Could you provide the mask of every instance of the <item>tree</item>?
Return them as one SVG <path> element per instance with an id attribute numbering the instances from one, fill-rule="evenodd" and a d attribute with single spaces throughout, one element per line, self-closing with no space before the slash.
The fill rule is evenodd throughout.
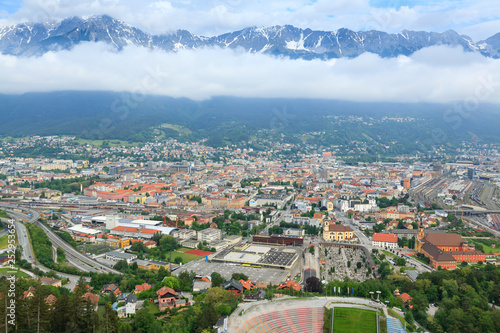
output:
<path id="1" fill-rule="evenodd" d="M 244 275 L 246 274 L 240 273 L 233 273 L 231 277 L 231 279 L 238 280 L 236 281 L 242 280 L 246 280 L 244 281 L 248 280 L 248 276 Z"/>
<path id="2" fill-rule="evenodd" d="M 129 268 L 127 261 L 124 259 L 120 260 L 112 267 L 120 272 L 127 273 Z"/>
<path id="3" fill-rule="evenodd" d="M 190 272 L 186 271 L 182 271 L 178 276 L 179 284 L 180 289 L 184 291 L 191 291 L 192 289 L 192 284 L 194 279 L 196 275 L 196 273 L 192 271 Z"/>
<path id="4" fill-rule="evenodd" d="M 210 289 L 205 293 L 205 297 L 203 301 L 208 307 L 212 307 L 216 308 L 221 304 L 225 302 L 230 296 L 231 292 L 225 290 L 221 287 L 215 287 Z"/>
<path id="5" fill-rule="evenodd" d="M 164 281 L 164 285 L 175 290 L 181 289 L 180 288 L 180 284 L 179 279 L 173 276 L 168 276 Z"/>
<path id="6" fill-rule="evenodd" d="M 135 330 L 135 331 L 139 332 L 148 333 L 152 323 L 154 322 L 154 315 L 149 311 L 149 307 L 143 307 L 143 308 L 137 311 L 136 310 L 135 318 L 133 326 Z"/>
<path id="7" fill-rule="evenodd" d="M 211 275 L 212 288 L 213 287 L 217 287 L 221 285 L 221 284 L 225 282 L 225 279 L 217 272 L 213 272 Z"/>
<path id="8" fill-rule="evenodd" d="M 320 281 L 317 277 L 312 277 L 314 276 L 307 278 L 306 283 L 306 287 L 307 291 L 312 292 L 317 292 L 322 293 L 323 291 L 322 285 Z"/>
<path id="9" fill-rule="evenodd" d="M 405 314 L 405 320 L 411 325 L 415 324 L 414 323 L 414 319 L 411 311 L 407 311 Z"/>
<path id="10" fill-rule="evenodd" d="M 161 333 L 163 332 L 163 328 L 160 321 L 155 320 L 151 326 L 149 332 L 150 333 Z"/>
<path id="11" fill-rule="evenodd" d="M 103 326 L 101 327 L 103 331 L 104 332 L 113 333 L 117 333 L 119 329 L 119 320 L 115 311 L 111 308 L 111 304 L 108 303 L 104 305 L 104 312 L 102 313 L 101 320 Z M 92 332 L 94 330 L 88 330 L 88 332 Z M 86 301 L 91 304 L 93 304 L 89 301 Z"/>

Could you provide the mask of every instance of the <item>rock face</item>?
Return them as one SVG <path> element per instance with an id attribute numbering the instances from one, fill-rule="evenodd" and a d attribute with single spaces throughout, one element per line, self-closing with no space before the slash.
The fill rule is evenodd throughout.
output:
<path id="1" fill-rule="evenodd" d="M 467 52 L 478 52 L 488 57 L 498 58 L 500 54 L 500 33 L 482 41 L 475 43 L 467 36 L 459 34 L 451 30 L 442 33 L 405 30 L 395 35 L 379 31 L 369 31 L 357 32 L 346 29 L 340 29 L 336 31 L 316 31 L 309 29 L 301 29 L 290 25 L 261 28 L 254 27 L 211 37 L 196 36 L 185 30 L 179 30 L 173 33 L 158 35 L 151 35 L 120 20 L 104 15 L 86 18 L 73 17 L 64 20 L 44 23 L 26 23 L 0 28 L 0 53 L 12 55 L 38 56 L 50 51 L 67 50 L 80 43 L 89 42 L 105 42 L 119 50 L 128 45 L 133 45 L 173 52 L 182 49 L 194 49 L 204 47 L 241 48 L 248 52 L 269 54 L 277 56 L 285 56 L 294 59 L 327 59 L 347 57 L 354 58 L 366 52 L 374 53 L 383 57 L 396 57 L 400 55 L 409 55 L 423 48 L 436 45 L 460 46 Z"/>

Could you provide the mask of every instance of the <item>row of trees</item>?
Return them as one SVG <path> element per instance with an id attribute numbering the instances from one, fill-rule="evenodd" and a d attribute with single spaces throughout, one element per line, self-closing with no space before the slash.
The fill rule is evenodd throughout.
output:
<path id="1" fill-rule="evenodd" d="M 107 304 L 97 310 L 94 304 L 89 299 L 82 297 L 87 290 L 83 279 L 74 293 L 70 293 L 67 289 L 48 286 L 43 286 L 38 282 L 33 280 L 19 279 L 15 281 L 15 292 L 7 297 L 11 286 L 11 282 L 3 276 L 0 280 L 0 290 L 3 296 L 0 305 L 0 330 L 7 332 L 93 332 L 125 333 L 132 332 L 132 325 L 119 321 L 116 312 L 112 310 L 111 305 Z M 30 287 L 34 288 L 33 297 L 24 297 L 24 293 Z M 12 313 L 8 307 L 13 299 L 15 306 L 14 317 L 6 315 Z M 46 301 L 46 297 L 53 294 L 57 300 L 52 304 Z"/>
<path id="2" fill-rule="evenodd" d="M 94 183 L 94 181 L 99 178 L 96 176 L 92 177 L 79 177 L 72 179 L 56 179 L 30 184 L 32 183 L 26 182 L 17 186 L 21 187 L 25 187 L 29 188 L 32 187 L 36 189 L 41 188 L 48 188 L 52 190 L 58 190 L 64 193 L 80 193 L 80 186 L 86 188 Z"/>
<path id="3" fill-rule="evenodd" d="M 85 274 L 74 267 L 65 265 L 62 262 L 61 264 L 54 262 L 52 248 L 52 244 L 48 237 L 42 229 L 32 224 L 25 224 L 29 232 L 33 250 L 36 258 L 38 262 L 39 262 L 44 266 L 51 269 L 62 272 L 76 275 L 80 275 Z M 61 254 L 61 250 L 57 253 Z"/>

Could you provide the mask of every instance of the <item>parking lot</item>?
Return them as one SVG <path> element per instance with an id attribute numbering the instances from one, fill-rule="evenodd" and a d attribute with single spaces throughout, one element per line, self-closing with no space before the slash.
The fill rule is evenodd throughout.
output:
<path id="1" fill-rule="evenodd" d="M 213 271 L 217 272 L 226 279 L 230 279 L 233 273 L 242 273 L 248 276 L 253 282 L 270 282 L 273 284 L 278 284 L 284 280 L 289 272 L 288 270 L 261 268 L 244 267 L 240 265 L 225 263 L 211 263 L 199 260 L 197 261 L 191 262 L 174 271 L 173 274 L 177 275 L 183 271 L 193 271 L 199 275 L 204 276 L 210 275 Z"/>

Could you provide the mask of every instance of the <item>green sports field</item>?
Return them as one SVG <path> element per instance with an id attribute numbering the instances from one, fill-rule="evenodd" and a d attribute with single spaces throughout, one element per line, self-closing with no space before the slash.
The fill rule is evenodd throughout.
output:
<path id="1" fill-rule="evenodd" d="M 334 309 L 334 314 L 333 333 L 376 333 L 376 312 L 374 311 L 360 309 L 350 308 L 345 308 L 339 307 Z"/>

